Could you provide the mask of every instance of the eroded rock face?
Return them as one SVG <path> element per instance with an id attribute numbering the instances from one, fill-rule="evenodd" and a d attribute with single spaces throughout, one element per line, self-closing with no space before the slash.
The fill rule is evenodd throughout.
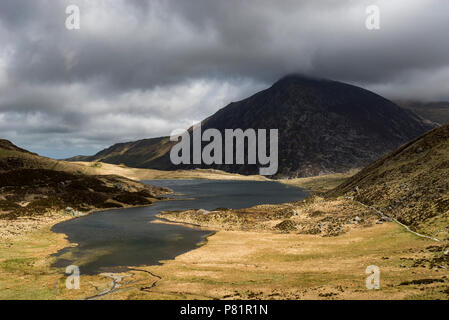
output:
<path id="1" fill-rule="evenodd" d="M 278 177 L 302 177 L 334 172 L 343 172 L 352 168 L 365 166 L 391 150 L 433 128 L 435 125 L 424 120 L 415 114 L 376 94 L 358 87 L 334 81 L 307 78 L 293 75 L 282 79 L 269 88 L 241 101 L 232 103 L 202 122 L 203 131 L 210 128 L 216 128 L 223 133 L 225 129 L 279 129 L 279 164 Z M 258 174 L 259 165 L 223 165 L 203 166 L 193 165 L 175 166 L 171 164 L 169 155 L 171 143 L 168 138 L 142 140 L 125 144 L 117 144 L 84 160 L 91 161 L 99 160 L 116 164 L 123 163 L 129 166 L 159 169 L 202 168 L 213 168 L 245 174 Z"/>

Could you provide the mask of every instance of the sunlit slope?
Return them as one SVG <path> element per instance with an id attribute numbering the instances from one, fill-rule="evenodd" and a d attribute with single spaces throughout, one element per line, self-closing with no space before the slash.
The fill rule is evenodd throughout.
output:
<path id="1" fill-rule="evenodd" d="M 370 165 L 335 189 L 329 192 L 327 196 L 354 196 L 354 199 L 368 205 L 376 207 L 385 213 L 396 218 L 400 221 L 415 228 L 440 237 L 447 237 L 449 230 L 449 124 L 435 129 L 408 143 Z"/>

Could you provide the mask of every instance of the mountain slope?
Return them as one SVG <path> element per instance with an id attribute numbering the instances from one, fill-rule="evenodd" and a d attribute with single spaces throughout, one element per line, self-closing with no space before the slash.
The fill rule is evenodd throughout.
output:
<path id="1" fill-rule="evenodd" d="M 132 142 L 113 144 L 115 145 L 103 150 L 92 156 L 76 156 L 65 160 L 68 161 L 85 161 L 89 162 L 94 161 L 99 161 L 112 164 L 124 164 L 127 166 L 137 168 L 147 168 L 163 170 L 174 169 L 169 160 L 164 158 L 164 156 L 168 155 L 174 143 L 170 141 L 169 137 L 161 137 L 159 138 L 145 139 Z"/>
<path id="2" fill-rule="evenodd" d="M 14 219 L 25 216 L 36 216 L 45 214 L 49 212 L 57 212 L 69 207 L 85 212 L 97 209 L 116 208 L 137 205 L 148 205 L 158 199 L 160 195 L 168 193 L 168 189 L 149 186 L 126 178 L 114 175 L 89 175 L 82 173 L 90 170 L 81 170 L 84 166 L 46 158 L 17 147 L 7 140 L 0 140 L 0 219 Z"/>
<path id="3" fill-rule="evenodd" d="M 433 102 L 406 101 L 398 101 L 397 104 L 402 107 L 410 110 L 423 117 L 424 118 L 440 124 L 444 124 L 449 123 L 449 101 Z"/>
<path id="4" fill-rule="evenodd" d="M 222 132 L 226 129 L 279 129 L 279 167 L 278 176 L 299 177 L 344 171 L 366 165 L 389 151 L 435 127 L 412 112 L 401 108 L 380 96 L 361 88 L 335 81 L 308 78 L 292 74 L 282 79 L 269 88 L 241 101 L 230 104 L 202 122 L 203 129 L 216 128 Z M 96 160 L 116 164 L 123 163 L 129 166 L 144 168 L 163 169 L 194 168 L 199 166 L 191 165 L 175 166 L 170 163 L 169 152 L 172 145 L 168 138 L 157 138 L 115 145 L 83 160 L 92 161 Z M 258 165 L 215 165 L 210 167 L 227 171 L 248 174 L 258 174 Z"/>
<path id="5" fill-rule="evenodd" d="M 441 238 L 447 238 L 449 233 L 449 124 L 435 129 L 408 143 L 370 165 L 335 189 L 327 193 L 328 197 L 341 196 L 353 196 L 355 200 L 377 208 L 386 214 L 396 218 L 401 222 L 409 225 L 416 230 L 425 232 Z"/>

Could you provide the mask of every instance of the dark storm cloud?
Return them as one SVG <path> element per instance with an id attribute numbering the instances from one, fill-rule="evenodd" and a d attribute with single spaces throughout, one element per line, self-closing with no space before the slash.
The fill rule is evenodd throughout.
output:
<path id="1" fill-rule="evenodd" d="M 449 19 L 449 3 L 443 0 L 381 0 L 267 1 L 153 0 L 89 1 L 1 0 L 0 8 L 0 135 L 26 147 L 54 156 L 66 156 L 76 152 L 89 153 L 115 142 L 169 134 L 172 129 L 186 126 L 209 115 L 228 103 L 251 94 L 267 86 L 285 74 L 299 72 L 358 84 L 393 98 L 449 99 L 449 45 L 445 33 Z M 68 4 L 78 4 L 81 10 L 81 30 L 70 31 L 65 28 L 65 9 Z M 366 5 L 377 4 L 381 11 L 381 29 L 376 31 L 365 29 Z"/>

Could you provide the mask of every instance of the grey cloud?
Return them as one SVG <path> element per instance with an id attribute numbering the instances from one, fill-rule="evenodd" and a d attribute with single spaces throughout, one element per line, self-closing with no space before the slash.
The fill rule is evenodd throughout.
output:
<path id="1" fill-rule="evenodd" d="M 193 121 L 202 119 L 233 100 L 241 99 L 267 86 L 285 74 L 299 72 L 358 84 L 393 98 L 449 99 L 449 44 L 445 35 L 449 19 L 449 3 L 443 0 L 398 0 L 394 1 L 358 0 L 336 1 L 292 0 L 278 1 L 142 0 L 99 2 L 83 0 L 60 1 L 40 0 L 1 0 L 0 6 L 0 136 L 53 156 L 66 155 L 65 147 L 84 153 L 118 142 L 167 134 L 179 126 L 188 126 Z M 65 7 L 69 4 L 78 4 L 81 9 L 81 30 L 69 31 L 64 27 Z M 381 14 L 381 31 L 368 31 L 364 26 L 366 5 L 380 4 Z"/>

